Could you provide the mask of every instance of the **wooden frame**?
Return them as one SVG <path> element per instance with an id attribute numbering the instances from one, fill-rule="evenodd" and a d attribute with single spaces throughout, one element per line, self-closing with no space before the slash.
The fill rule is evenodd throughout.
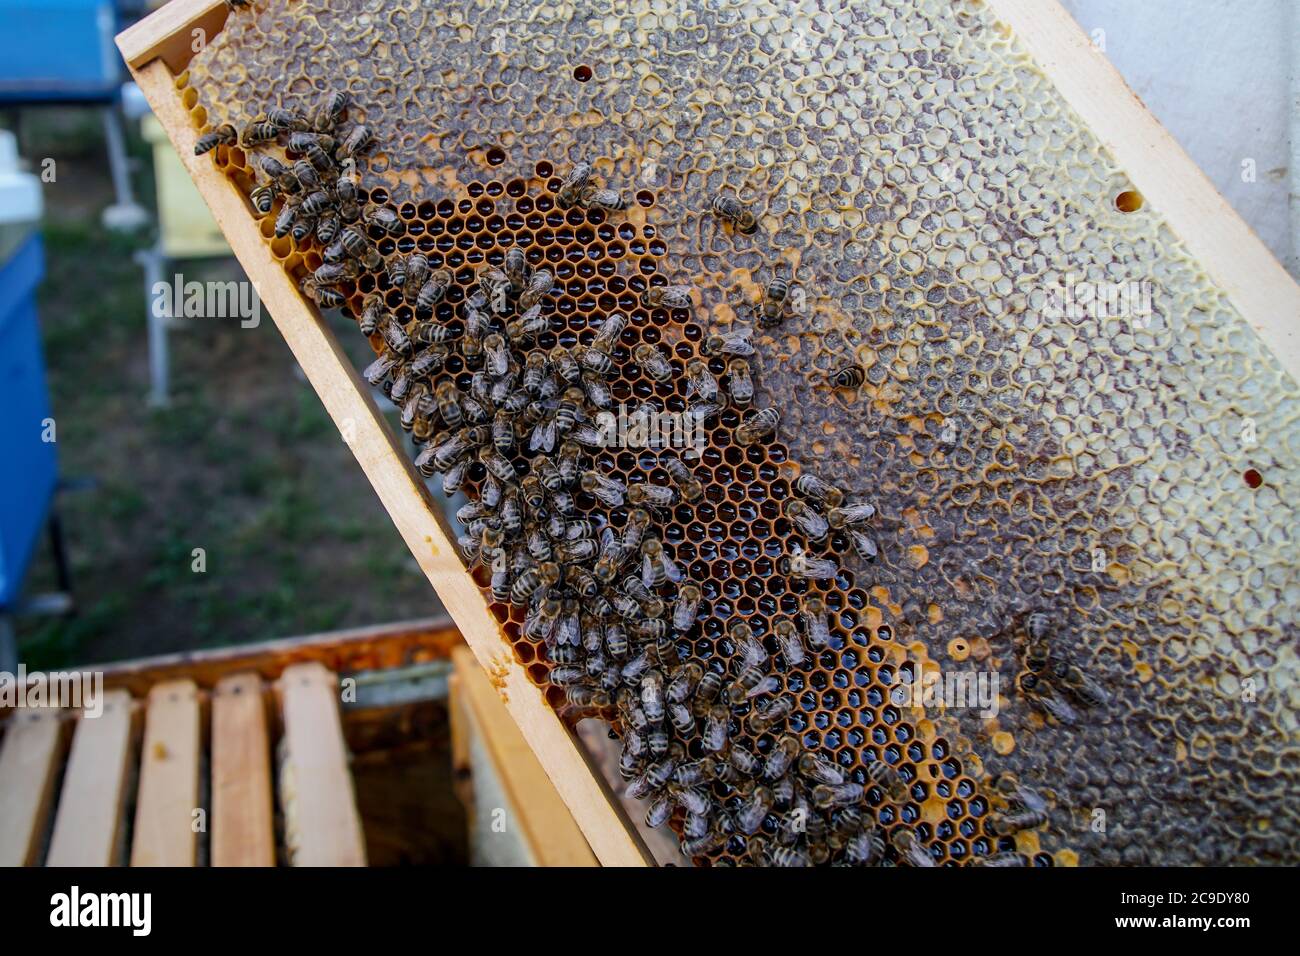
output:
<path id="1" fill-rule="evenodd" d="M 370 393 L 313 306 L 305 301 L 268 249 L 242 195 L 207 158 L 192 155 L 196 134 L 174 88 L 174 74 L 188 62 L 194 28 L 212 35 L 225 21 L 223 0 L 174 0 L 118 37 L 118 44 L 133 74 L 272 317 L 408 545 L 602 863 L 636 865 L 650 862 L 649 854 L 572 734 L 559 720 L 506 644 L 480 590 L 463 568 L 445 520 L 370 397 Z M 1163 128 L 1159 125 L 1063 9 L 1051 0 L 987 0 L 992 11 L 1013 32 L 1079 115 L 1111 152 L 1139 191 L 1159 211 L 1289 373 L 1300 381 L 1300 342 L 1293 325 L 1300 312 L 1300 289 Z"/>

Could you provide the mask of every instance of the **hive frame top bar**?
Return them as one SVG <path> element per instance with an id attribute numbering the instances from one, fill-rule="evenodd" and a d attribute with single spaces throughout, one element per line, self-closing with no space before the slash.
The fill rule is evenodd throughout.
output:
<path id="1" fill-rule="evenodd" d="M 175 0 L 117 38 L 122 53 L 284 336 L 337 425 L 356 436 L 350 446 L 402 534 L 496 686 L 602 863 L 643 864 L 650 858 L 575 743 L 505 646 L 481 593 L 463 569 L 442 519 L 346 357 L 266 248 L 237 191 L 216 169 L 192 156 L 194 134 L 171 79 L 188 61 L 197 28 L 212 37 L 226 21 L 224 0 Z M 1300 382 L 1300 338 L 1293 327 L 1300 314 L 1300 288 L 1124 83 L 1116 71 L 1090 44 L 1069 15 L 1051 0 L 986 0 L 991 11 L 1022 43 L 1046 75 L 1253 329 L 1290 375 Z"/>

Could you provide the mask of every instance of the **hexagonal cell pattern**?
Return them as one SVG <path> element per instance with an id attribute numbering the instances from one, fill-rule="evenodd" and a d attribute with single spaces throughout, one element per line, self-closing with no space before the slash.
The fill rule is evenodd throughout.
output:
<path id="1" fill-rule="evenodd" d="M 1297 816 L 1295 485 L 1300 436 L 1296 387 L 1015 42 L 978 2 L 903 0 L 853 6 L 770 2 L 458 5 L 334 0 L 236 10 L 177 84 L 198 128 L 250 124 L 277 107 L 308 114 L 332 90 L 351 95 L 339 134 L 364 123 L 376 144 L 361 163 L 358 201 L 391 210 L 394 222 L 358 221 L 381 263 L 331 284 L 352 317 L 378 302 L 372 344 L 381 356 L 402 336 L 446 337 L 431 367 L 413 373 L 408 357 L 377 377 L 428 449 L 479 423 L 469 445 L 483 441 L 535 355 L 557 384 L 537 408 L 512 410 L 506 488 L 546 474 L 525 442 L 565 401 L 557 354 L 606 354 L 609 368 L 578 370 L 579 413 L 593 414 L 602 384 L 611 403 L 677 413 L 700 406 L 699 368 L 721 385 L 691 474 L 702 494 L 651 508 L 648 530 L 682 574 L 622 607 L 611 603 L 638 562 L 576 599 L 608 537 L 625 538 L 632 505 L 557 482 L 544 508 L 566 520 L 538 551 L 570 558 L 553 593 L 571 600 L 578 645 L 527 633 L 531 608 L 503 593 L 539 560 L 507 558 L 493 607 L 518 658 L 564 716 L 596 713 L 612 722 L 653 813 L 679 830 L 688 854 L 705 863 L 1226 863 L 1300 858 Z M 712 709 L 694 690 L 689 714 L 647 720 L 646 667 L 671 680 L 691 664 L 720 678 L 728 750 L 710 747 Z M 535 335 L 509 334 L 524 310 L 514 289 L 499 316 L 474 295 L 514 249 L 553 278 Z M 673 451 L 582 445 L 576 468 L 633 487 L 674 488 Z M 936 671 L 997 677 L 998 709 L 925 707 L 898 696 L 900 681 Z M 458 476 L 481 526 L 469 552 L 494 551 L 504 529 L 490 462 L 468 461 Z M 275 237 L 283 196 L 261 225 L 275 256 L 301 281 L 340 256 L 313 235 Z M 1115 315 L 1098 306 L 1052 311 L 1058 289 L 1144 282 L 1151 307 Z M 813 520 L 828 508 L 795 490 L 810 469 L 876 514 L 823 533 Z M 450 277 L 444 296 L 422 315 L 394 280 L 394 265 L 415 252 Z M 260 179 L 259 156 L 301 159 L 283 133 L 262 147 L 218 146 L 215 159 L 247 194 Z M 628 208 L 565 201 L 564 181 L 582 161 Z M 496 360 L 469 342 L 474 310 L 504 339 L 503 376 L 480 374 Z M 824 598 L 829 640 L 813 647 L 801 613 L 810 594 Z M 755 350 L 737 366 L 709 337 L 750 329 Z M 647 304 L 646 291 L 671 284 L 693 288 L 691 309 Z M 776 436 L 744 444 L 743 427 L 766 407 L 781 413 Z M 487 418 L 449 421 L 437 396 L 484 402 Z M 738 228 L 711 210 L 720 194 L 753 211 L 753 228 Z M 777 278 L 790 288 L 774 322 L 761 320 L 763 292 Z M 662 620 L 613 654 L 608 626 Z M 687 583 L 701 598 L 686 629 L 667 625 Z M 806 642 L 798 664 L 781 639 L 792 623 Z M 803 557 L 834 562 L 820 580 L 799 573 Z M 491 594 L 494 562 L 478 559 L 471 573 Z M 818 773 L 845 788 L 843 800 L 816 788 Z M 752 674 L 737 622 L 757 640 Z M 599 334 L 616 313 L 627 325 L 606 343 Z M 789 736 L 796 769 L 782 769 Z"/>

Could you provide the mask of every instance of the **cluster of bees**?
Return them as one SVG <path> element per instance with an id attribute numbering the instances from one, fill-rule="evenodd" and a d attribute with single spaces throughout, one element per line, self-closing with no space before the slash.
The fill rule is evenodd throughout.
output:
<path id="1" fill-rule="evenodd" d="M 412 316 L 404 323 L 379 290 L 366 295 L 358 319 L 361 330 L 384 345 L 363 376 L 392 399 L 419 449 L 414 464 L 424 477 L 440 474 L 445 493 L 469 490 L 473 499 L 457 512 L 464 531 L 457 542 L 469 566 L 485 568 L 494 600 L 524 608 L 523 637 L 545 649 L 551 684 L 564 689 L 566 720 L 595 715 L 616 722 L 623 740 L 620 768 L 631 796 L 650 801 L 645 822 L 654 828 L 674 820 L 687 857 L 705 857 L 740 836 L 752 863 L 779 866 L 882 864 L 894 858 L 914 866 L 934 865 L 933 856 L 908 828 L 896 828 L 888 841 L 872 807 L 911 800 L 911 781 L 883 759 L 867 764 L 864 780 L 804 746 L 786 727 L 797 703 L 779 673 L 805 667 L 830 640 L 829 609 L 815 590 L 804 595 L 796 616 L 775 620 L 770 645 L 739 620 L 726 629 L 735 653 L 719 667 L 680 658 L 677 647 L 700 619 L 702 589 L 687 578 L 658 533 L 659 519 L 679 502 L 699 499 L 704 491 L 688 453 L 660 452 L 667 483 L 626 484 L 591 467 L 607 440 L 594 421 L 614 404 L 610 384 L 627 356 L 654 381 L 668 381 L 675 369 L 659 348 L 644 342 L 628 353 L 620 344 L 630 319 L 619 312 L 607 316 L 589 343 L 540 349 L 536 341 L 548 328 L 554 275 L 512 246 L 499 266 L 481 267 L 474 291 L 449 314 L 443 304 L 454 278 L 417 250 L 381 255 L 370 235 L 397 235 L 405 228 L 394 209 L 361 201 L 358 166 L 375 141 L 363 124 L 342 125 L 350 97 L 336 91 L 308 114 L 274 108 L 238 130 L 226 123 L 198 138 L 196 153 L 236 144 L 257 158 L 250 202 L 258 215 L 276 214 L 275 234 L 320 242 L 322 264 L 301 282 L 303 292 L 323 307 L 346 305 L 345 287 L 367 273 L 384 275 Z M 780 422 L 775 407 L 754 409 L 752 326 L 707 333 L 702 352 L 727 362 L 720 380 L 700 358 L 686 364 L 692 414 L 714 420 L 729 406 L 743 415 L 732 436 L 741 447 L 772 440 Z M 811 548 L 824 551 L 843 539 L 866 561 L 879 554 L 868 527 L 876 508 L 805 472 L 796 481 L 785 513 Z M 617 213 L 629 206 L 621 192 L 598 183 L 590 165 L 578 162 L 559 183 L 555 204 Z M 841 571 L 835 558 L 794 549 L 782 562 L 782 572 L 811 581 L 832 580 Z M 1022 789 L 1008 795 L 1009 810 L 998 819 L 1005 832 L 1041 822 L 1042 800 Z M 772 327 L 784 318 L 790 284 L 778 276 L 754 310 L 755 326 Z M 693 309 L 690 286 L 652 286 L 641 297 L 646 308 Z M 754 231 L 757 218 L 733 197 L 718 195 L 710 208 L 739 231 Z M 467 390 L 442 373 L 453 359 L 471 375 Z M 837 384 L 862 383 L 855 365 L 834 373 Z M 745 731 L 773 742 L 760 754 L 743 742 Z M 989 861 L 1003 866 L 1023 862 L 1019 854 L 1002 854 Z M 619 531 L 607 516 L 619 508 L 628 516 Z"/>

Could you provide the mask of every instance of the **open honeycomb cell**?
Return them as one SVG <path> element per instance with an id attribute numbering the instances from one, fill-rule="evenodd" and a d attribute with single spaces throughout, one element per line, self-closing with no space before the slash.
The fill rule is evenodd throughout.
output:
<path id="1" fill-rule="evenodd" d="M 197 127 L 243 126 L 276 107 L 308 112 L 331 90 L 350 93 L 344 128 L 363 122 L 376 141 L 361 167 L 361 200 L 393 210 L 398 228 L 365 230 L 384 264 L 336 287 L 357 319 L 374 293 L 408 333 L 419 323 L 386 266 L 416 250 L 452 279 L 432 318 L 460 336 L 483 269 L 501 267 L 512 248 L 555 279 L 542 301 L 545 329 L 511 357 L 590 345 L 613 313 L 626 315 L 605 382 L 614 403 L 680 413 L 697 401 L 686 370 L 699 360 L 734 395 L 729 358 L 706 350 L 710 334 L 753 328 L 752 401 L 711 415 L 694 473 L 703 494 L 653 511 L 651 529 L 701 598 L 694 620 L 662 652 L 734 682 L 744 664 L 731 629 L 743 621 L 766 650 L 764 692 L 727 710 L 730 743 L 766 761 L 787 734 L 861 788 L 859 832 L 883 835 L 883 863 L 1153 864 L 1300 860 L 1297 808 L 1296 483 L 1300 437 L 1297 388 L 1006 30 L 975 0 L 899 0 L 853 5 L 795 2 L 429 5 L 415 0 L 256 3 L 234 13 L 177 83 Z M 750 828 L 739 824 L 764 777 L 751 773 L 701 784 L 717 840 L 695 855 L 701 863 L 847 862 L 843 843 L 827 839 L 847 814 L 814 810 L 794 841 L 781 841 L 793 805 L 778 801 Z M 874 508 L 871 558 L 857 554 L 846 528 L 812 539 L 796 520 L 799 477 L 812 472 Z M 900 700 L 901 683 L 935 671 L 997 675 L 997 715 Z M 1069 282 L 1139 281 L 1155 289 L 1148 315 L 1053 314 L 1051 291 Z M 552 646 L 525 636 L 529 609 L 499 599 L 491 605 L 520 662 L 561 713 L 573 717 Z M 658 448 L 585 448 L 581 465 L 632 486 L 672 484 Z M 1035 613 L 1050 621 L 1050 681 L 1088 681 L 1105 700 L 1048 708 L 1031 635 Z M 824 598 L 830 639 L 791 667 L 778 640 L 812 592 Z M 301 280 L 325 264 L 322 242 L 274 236 L 279 200 L 261 230 L 284 268 Z M 619 211 L 563 204 L 564 178 L 582 161 L 629 203 Z M 292 161 L 281 140 L 262 149 L 220 145 L 214 159 L 247 194 L 259 179 L 254 156 L 266 150 Z M 482 360 L 455 343 L 428 384 L 469 395 Z M 624 535 L 631 511 L 575 490 L 571 516 Z M 777 276 L 790 282 L 789 308 L 773 327 L 755 320 L 767 284 Z M 757 216 L 752 231 L 723 222 L 709 208 L 719 193 L 737 198 Z M 646 306 L 647 289 L 684 283 L 693 289 L 692 309 Z M 760 408 L 781 411 L 776 435 L 749 445 L 738 437 Z M 792 555 L 832 558 L 834 575 L 812 582 L 792 572 Z M 687 761 L 706 755 L 702 712 L 691 731 L 673 735 Z M 754 718 L 779 698 L 793 702 L 788 716 L 756 731 Z M 490 481 L 476 462 L 460 487 L 475 502 Z M 535 472 L 537 456 L 516 451 L 509 460 L 518 480 Z M 597 710 L 628 741 L 628 715 L 607 705 Z M 689 842 L 691 822 L 678 804 L 667 821 Z M 414 425 L 421 443 L 444 427 L 431 415 Z M 893 789 L 870 776 L 882 762 L 899 774 Z M 856 388 L 835 385 L 845 367 L 861 374 Z M 471 573 L 490 590 L 492 570 L 478 562 Z M 677 585 L 656 588 L 670 615 Z M 647 346 L 671 371 L 655 377 Z"/>

